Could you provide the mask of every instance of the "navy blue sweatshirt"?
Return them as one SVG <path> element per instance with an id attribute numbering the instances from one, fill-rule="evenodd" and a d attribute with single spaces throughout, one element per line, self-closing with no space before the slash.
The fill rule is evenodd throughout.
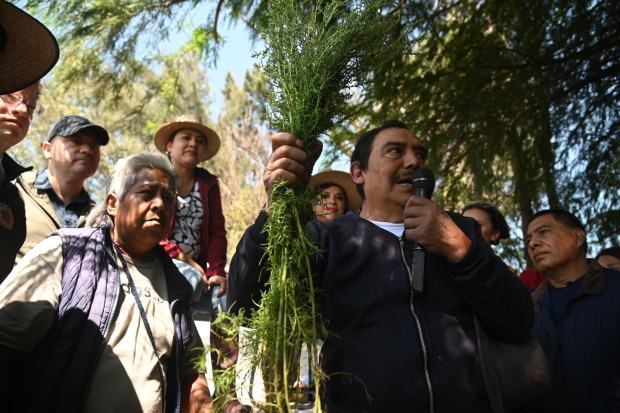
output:
<path id="1" fill-rule="evenodd" d="M 476 314 L 490 336 L 510 342 L 518 342 L 525 339 L 531 331 L 534 319 L 532 300 L 527 290 L 482 238 L 479 226 L 473 219 L 450 213 L 450 217 L 472 241 L 472 247 L 464 258 L 456 262 L 449 262 L 441 256 L 427 253 L 425 284 L 423 294 L 412 294 L 409 272 L 414 245 L 403 236 L 397 237 L 353 213 L 349 213 L 329 222 L 314 221 L 307 225 L 315 243 L 323 253 L 316 260 L 317 280 L 322 290 L 321 309 L 322 318 L 333 335 L 327 339 L 322 349 L 322 366 L 326 374 L 346 372 L 362 379 L 373 401 L 367 401 L 362 383 L 343 374 L 332 375 L 327 382 L 323 400 L 329 413 L 352 412 L 467 412 L 478 413 L 491 411 L 480 364 L 472 312 Z M 233 310 L 254 308 L 253 301 L 258 301 L 269 274 L 260 275 L 266 235 L 261 233 L 267 217 L 263 211 L 253 226 L 248 229 L 239 244 L 230 266 L 228 301 Z"/>

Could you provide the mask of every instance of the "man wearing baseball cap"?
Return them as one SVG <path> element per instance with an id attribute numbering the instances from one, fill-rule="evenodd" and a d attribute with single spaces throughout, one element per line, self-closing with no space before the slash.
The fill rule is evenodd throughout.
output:
<path id="1" fill-rule="evenodd" d="M 84 117 L 72 115 L 61 118 L 50 130 L 42 147 L 45 157 L 48 161 L 48 167 L 38 171 L 26 172 L 17 179 L 16 184 L 25 202 L 27 223 L 27 234 L 26 239 L 16 258 L 17 263 L 31 249 L 53 232 L 62 228 L 70 228 L 83 227 L 87 216 L 93 204 L 83 185 L 85 180 L 95 174 L 98 168 L 100 159 L 100 146 L 108 144 L 109 136 L 104 128 L 93 123 Z"/>

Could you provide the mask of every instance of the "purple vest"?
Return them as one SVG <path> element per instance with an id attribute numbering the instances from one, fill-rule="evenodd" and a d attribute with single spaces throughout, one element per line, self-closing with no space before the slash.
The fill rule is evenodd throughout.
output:
<path id="1" fill-rule="evenodd" d="M 120 274 L 112 250 L 112 243 L 107 225 L 103 224 L 100 228 L 60 229 L 49 236 L 58 235 L 62 238 L 64 264 L 62 280 L 62 291 L 57 316 L 52 328 L 30 353 L 24 355 L 22 369 L 23 379 L 19 394 L 13 401 L 13 411 L 36 412 L 81 412 L 85 393 L 91 382 L 100 353 L 117 308 Z M 187 347 L 192 337 L 190 301 L 192 290 L 190 284 L 180 273 L 162 247 L 156 246 L 155 251 L 165 270 L 171 312 L 175 325 L 175 333 L 172 357 L 169 361 L 167 371 L 166 412 L 180 412 L 181 381 Z"/>

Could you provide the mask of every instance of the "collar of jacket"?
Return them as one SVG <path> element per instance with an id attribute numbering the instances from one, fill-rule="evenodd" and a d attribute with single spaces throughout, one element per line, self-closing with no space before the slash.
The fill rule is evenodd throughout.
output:
<path id="1" fill-rule="evenodd" d="M 63 228 L 46 191 L 37 189 L 36 186 L 36 182 L 38 171 L 34 170 L 35 171 L 30 171 L 19 176 L 16 182 L 20 184 L 24 191 L 52 218 L 58 229 Z M 78 219 L 77 227 L 80 228 L 85 226 L 85 222 L 89 211 L 94 207 L 95 203 L 90 197 L 88 193 L 84 191 L 88 197 L 88 201 L 85 206 Z"/>
<path id="2" fill-rule="evenodd" d="M 33 166 L 28 167 L 24 167 L 20 165 L 16 162 L 6 153 L 2 157 L 2 166 L 5 172 L 6 178 L 5 176 L 6 181 L 11 181 L 15 179 L 20 175 L 25 172 L 31 171 L 33 168 Z"/>
<path id="3" fill-rule="evenodd" d="M 606 279 L 604 269 L 596 260 L 592 260 L 584 278 L 583 285 L 583 294 L 588 295 L 595 295 L 603 293 L 606 289 Z M 545 294 L 548 289 L 550 284 L 547 279 L 532 292 L 532 300 L 535 305 L 544 294 Z"/>
<path id="4" fill-rule="evenodd" d="M 207 169 L 197 167 L 195 171 L 195 174 L 198 179 L 205 183 L 215 183 L 209 181 L 216 180 L 217 180 L 217 177 L 206 170 Z"/>

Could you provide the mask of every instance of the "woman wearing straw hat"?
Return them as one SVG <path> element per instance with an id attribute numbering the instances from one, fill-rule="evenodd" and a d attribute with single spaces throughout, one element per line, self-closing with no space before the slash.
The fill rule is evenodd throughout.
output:
<path id="1" fill-rule="evenodd" d="M 361 206 L 362 202 L 361 197 L 357 191 L 355 184 L 349 173 L 337 171 L 324 171 L 313 176 L 310 184 L 312 188 L 318 188 L 321 192 L 319 203 L 315 207 L 314 211 L 317 219 L 325 222 L 330 221 L 350 211 L 356 212 Z"/>
<path id="2" fill-rule="evenodd" d="M 224 217 L 222 212 L 221 197 L 217 177 L 205 169 L 199 168 L 198 164 L 215 156 L 220 147 L 220 139 L 214 131 L 203 125 L 195 116 L 183 115 L 174 122 L 165 125 L 154 135 L 154 142 L 158 150 L 167 155 L 180 175 L 181 181 L 177 189 L 177 204 L 172 226 L 167 238 L 160 243 L 171 256 L 199 268 L 204 272 L 204 293 L 195 305 L 194 318 L 197 326 L 214 320 L 219 309 L 218 304 L 225 311 L 225 294 L 227 287 L 226 273 L 225 269 L 227 244 Z M 198 327 L 200 331 L 216 330 L 216 334 L 205 335 L 202 342 L 210 342 L 212 348 L 218 348 L 225 356 L 218 362 L 218 358 L 212 358 L 212 366 L 214 370 L 223 370 L 231 363 L 236 363 L 238 351 L 234 346 L 224 344 L 221 338 L 225 333 L 212 327 L 204 329 Z M 236 399 L 235 388 L 224 390 L 229 398 L 224 409 L 226 413 L 234 413 L 248 410 Z"/>
<path id="3" fill-rule="evenodd" d="M 154 142 L 158 150 L 168 156 L 181 177 L 178 193 L 176 211 L 170 233 L 161 243 L 171 257 L 179 259 L 201 269 L 205 274 L 204 292 L 211 286 L 218 284 L 221 288 L 218 297 L 225 293 L 227 286 L 225 267 L 227 242 L 226 238 L 225 221 L 222 211 L 220 191 L 217 178 L 205 169 L 198 167 L 198 164 L 215 156 L 220 147 L 220 139 L 214 131 L 200 123 L 196 117 L 185 115 L 180 117 L 174 122 L 165 125 L 154 135 Z"/>

